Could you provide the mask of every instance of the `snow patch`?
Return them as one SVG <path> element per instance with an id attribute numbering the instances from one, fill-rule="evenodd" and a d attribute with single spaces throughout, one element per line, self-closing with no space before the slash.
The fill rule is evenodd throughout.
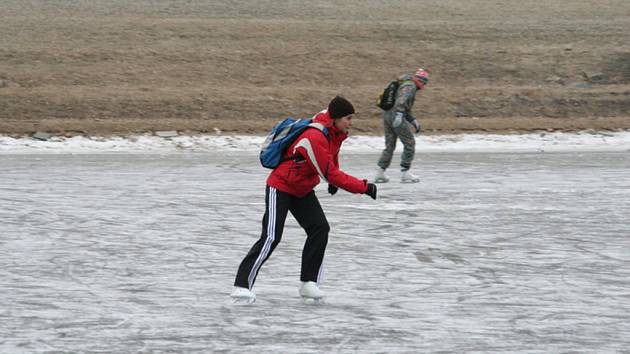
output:
<path id="1" fill-rule="evenodd" d="M 172 153 L 185 151 L 196 152 L 235 151 L 258 151 L 265 138 L 264 136 L 219 135 L 181 136 L 165 138 L 149 135 L 122 137 L 53 137 L 47 140 L 39 140 L 32 138 L 15 138 L 0 135 L 0 154 L 54 153 L 58 154 L 99 153 Z M 583 151 L 630 151 L 630 132 L 603 133 L 597 132 L 569 133 L 554 132 L 556 133 L 517 134 L 512 135 L 482 134 L 470 134 L 417 136 L 416 150 L 430 152 L 491 152 L 504 151 L 508 152 Z M 375 153 L 384 149 L 384 138 L 380 136 L 350 136 L 344 144 L 343 151 L 358 153 Z M 398 143 L 396 149 L 402 149 L 402 144 Z"/>

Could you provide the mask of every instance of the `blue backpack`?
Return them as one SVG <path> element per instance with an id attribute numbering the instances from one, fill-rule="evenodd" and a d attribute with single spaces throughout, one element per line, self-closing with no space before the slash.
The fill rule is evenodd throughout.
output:
<path id="1" fill-rule="evenodd" d="M 319 123 L 313 123 L 311 119 L 299 119 L 288 117 L 274 126 L 264 142 L 259 157 L 260 161 L 263 167 L 274 169 L 283 161 L 292 158 L 283 159 L 284 152 L 298 136 L 306 129 L 311 127 L 316 128 L 323 132 L 327 138 L 329 134 L 328 129 Z"/>

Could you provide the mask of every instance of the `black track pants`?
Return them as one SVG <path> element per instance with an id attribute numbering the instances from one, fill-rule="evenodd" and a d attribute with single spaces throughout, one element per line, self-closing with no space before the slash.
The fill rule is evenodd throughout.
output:
<path id="1" fill-rule="evenodd" d="M 266 209 L 262 222 L 262 231 L 261 236 L 249 251 L 239 266 L 234 285 L 250 289 L 252 288 L 261 267 L 271 254 L 280 241 L 288 211 L 292 214 L 308 235 L 303 249 L 300 281 L 319 282 L 323 271 L 322 265 L 330 228 L 321 206 L 313 191 L 301 198 L 280 191 L 272 187 L 266 186 Z"/>

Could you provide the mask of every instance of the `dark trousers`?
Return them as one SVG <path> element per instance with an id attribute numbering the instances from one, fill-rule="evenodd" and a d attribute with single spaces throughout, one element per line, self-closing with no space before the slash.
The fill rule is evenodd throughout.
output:
<path id="1" fill-rule="evenodd" d="M 251 248 L 239 266 L 234 285 L 250 289 L 252 288 L 261 267 L 269 257 L 281 240 L 285 221 L 289 210 L 301 227 L 306 231 L 307 237 L 303 248 L 300 281 L 313 281 L 319 283 L 323 270 L 322 265 L 330 228 L 321 206 L 313 190 L 304 197 L 296 197 L 278 190 L 267 185 L 265 199 L 266 209 L 262 222 L 262 231 L 261 236 Z"/>

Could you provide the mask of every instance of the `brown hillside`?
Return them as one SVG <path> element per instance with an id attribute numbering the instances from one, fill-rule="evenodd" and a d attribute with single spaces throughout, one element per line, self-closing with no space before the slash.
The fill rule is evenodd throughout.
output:
<path id="1" fill-rule="evenodd" d="M 355 103 L 358 113 L 354 130 L 366 134 L 381 134 L 380 112 L 373 104 L 378 92 L 391 78 L 422 65 L 433 74 L 428 89 L 417 98 L 414 112 L 427 132 L 561 130 L 593 129 L 602 130 L 630 129 L 630 0 L 595 1 L 526 0 L 488 1 L 480 0 L 352 1 L 336 2 L 317 0 L 307 2 L 255 1 L 175 1 L 157 0 L 121 1 L 38 1 L 4 0 L 0 14 L 0 133 L 23 134 L 39 130 L 96 134 L 118 134 L 152 130 L 211 131 L 215 129 L 237 133 L 262 133 L 283 116 L 308 116 L 320 110 L 334 94 L 343 94 Z"/>

